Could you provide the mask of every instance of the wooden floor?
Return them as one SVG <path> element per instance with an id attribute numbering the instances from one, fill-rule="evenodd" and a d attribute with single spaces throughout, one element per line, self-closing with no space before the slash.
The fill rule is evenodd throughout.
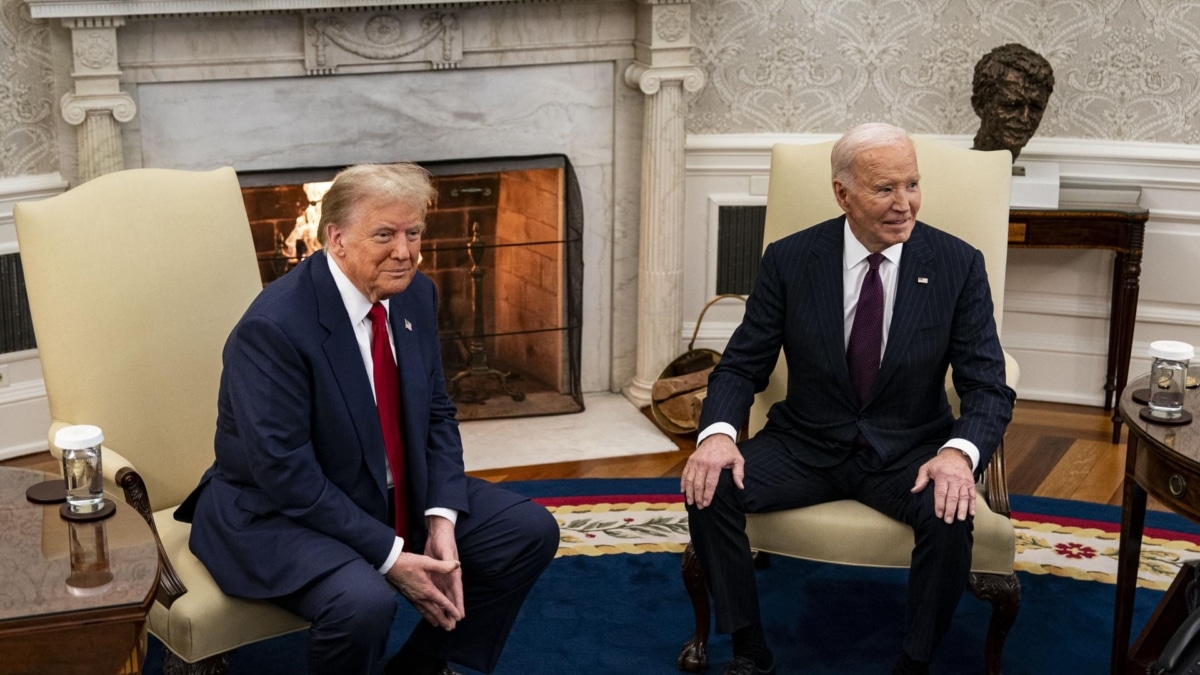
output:
<path id="1" fill-rule="evenodd" d="M 1111 415 L 1096 407 L 1025 401 L 1018 401 L 1006 437 L 1006 461 L 1010 493 L 1120 505 L 1125 453 L 1124 434 L 1120 445 L 1111 444 Z M 661 454 L 480 471 L 472 474 L 493 481 L 563 478 L 636 477 L 678 477 L 692 448 L 693 438 L 673 437 L 680 450 Z"/>
<path id="2" fill-rule="evenodd" d="M 1120 445 L 1112 445 L 1110 414 L 1097 407 L 1018 401 L 1006 438 L 1006 459 L 1010 493 L 1120 505 L 1125 453 L 1124 434 Z M 673 437 L 680 449 L 673 452 L 618 458 L 560 463 L 473 472 L 476 476 L 496 482 L 502 481 L 565 478 L 678 477 L 693 446 L 694 437 Z M 47 452 L 0 462 L 0 466 L 29 466 L 54 469 L 54 461 Z"/>

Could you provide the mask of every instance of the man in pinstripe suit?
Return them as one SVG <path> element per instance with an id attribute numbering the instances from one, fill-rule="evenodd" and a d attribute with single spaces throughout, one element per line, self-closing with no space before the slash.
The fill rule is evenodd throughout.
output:
<path id="1" fill-rule="evenodd" d="M 710 377 L 697 446 L 682 475 L 693 542 L 714 600 L 718 632 L 733 634 L 734 661 L 722 672 L 728 675 L 774 673 L 774 658 L 764 640 L 744 513 L 774 511 L 851 497 L 913 527 L 915 535 L 904 642 L 893 673 L 925 673 L 966 586 L 970 566 L 976 478 L 986 466 L 1011 417 L 1014 393 L 1007 385 L 982 253 L 962 241 L 915 220 L 921 197 L 915 149 L 904 131 L 887 124 L 867 124 L 850 129 L 832 150 L 832 188 L 845 215 L 787 236 L 767 247 L 744 318 Z M 735 444 L 756 392 L 764 389 L 782 346 L 789 372 L 787 398 L 771 407 L 765 428 L 752 439 Z M 961 399 L 961 416 L 954 419 L 943 388 L 947 366 L 953 366 L 954 384 Z"/>

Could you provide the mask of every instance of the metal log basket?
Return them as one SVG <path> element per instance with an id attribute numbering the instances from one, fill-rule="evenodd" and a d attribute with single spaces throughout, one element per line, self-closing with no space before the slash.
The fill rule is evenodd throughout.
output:
<path id="1" fill-rule="evenodd" d="M 711 306 L 722 300 L 735 299 L 745 302 L 745 296 L 734 294 L 720 294 L 709 300 L 702 309 L 697 320 L 687 351 L 674 359 L 664 368 L 658 379 L 660 381 L 702 371 L 716 365 L 722 353 L 711 349 L 694 347 L 705 315 Z M 661 402 L 652 398 L 650 406 L 656 424 L 665 431 L 676 434 L 688 434 L 697 431 L 698 419 L 690 425 L 681 425 L 667 417 L 661 408 Z"/>

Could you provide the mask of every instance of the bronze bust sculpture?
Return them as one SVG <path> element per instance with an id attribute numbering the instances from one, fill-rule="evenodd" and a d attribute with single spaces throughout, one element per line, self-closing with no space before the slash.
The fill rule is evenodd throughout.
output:
<path id="1" fill-rule="evenodd" d="M 973 80 L 972 107 L 981 120 L 981 125 L 974 139 L 973 149 L 982 150 L 1009 149 L 1014 162 L 1022 149 L 1034 134 L 1041 120 L 1054 85 L 1053 71 L 1049 62 L 1039 54 L 1019 44 L 1009 43 L 995 48 L 983 56 L 975 66 Z"/>

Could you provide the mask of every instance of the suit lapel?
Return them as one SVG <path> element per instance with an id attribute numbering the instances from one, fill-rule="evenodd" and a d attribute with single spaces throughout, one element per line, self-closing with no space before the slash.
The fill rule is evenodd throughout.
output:
<path id="1" fill-rule="evenodd" d="M 880 369 L 873 388 L 872 399 L 880 391 L 904 359 L 916 329 L 922 308 L 928 300 L 931 290 L 937 282 L 935 269 L 933 265 L 934 256 L 925 233 L 926 225 L 917 222 L 909 241 L 905 243 L 898 272 L 896 293 L 888 339 Z"/>
<path id="2" fill-rule="evenodd" d="M 364 460 L 381 493 L 386 497 L 386 471 L 384 444 L 374 397 L 351 322 L 328 267 L 330 263 L 322 250 L 312 257 L 310 267 L 317 298 L 318 321 L 328 333 L 322 347 L 335 377 L 354 426 Z"/>
<path id="3" fill-rule="evenodd" d="M 411 467 L 417 454 L 424 449 L 423 428 L 419 423 L 423 415 L 427 416 L 427 411 L 421 408 L 430 400 L 424 369 L 424 360 L 416 330 L 430 330 L 430 326 L 417 326 L 409 292 L 404 292 L 392 297 L 389 303 L 389 315 L 395 347 L 401 392 L 402 412 L 404 423 L 405 449 Z"/>
<path id="4" fill-rule="evenodd" d="M 845 352 L 843 289 L 844 244 L 843 240 L 844 216 L 819 226 L 823 230 L 813 246 L 812 283 L 805 286 L 813 289 L 812 306 L 816 307 L 815 317 L 817 321 L 826 358 L 833 364 L 837 379 L 844 394 L 854 401 L 857 397 L 852 387 Z"/>

